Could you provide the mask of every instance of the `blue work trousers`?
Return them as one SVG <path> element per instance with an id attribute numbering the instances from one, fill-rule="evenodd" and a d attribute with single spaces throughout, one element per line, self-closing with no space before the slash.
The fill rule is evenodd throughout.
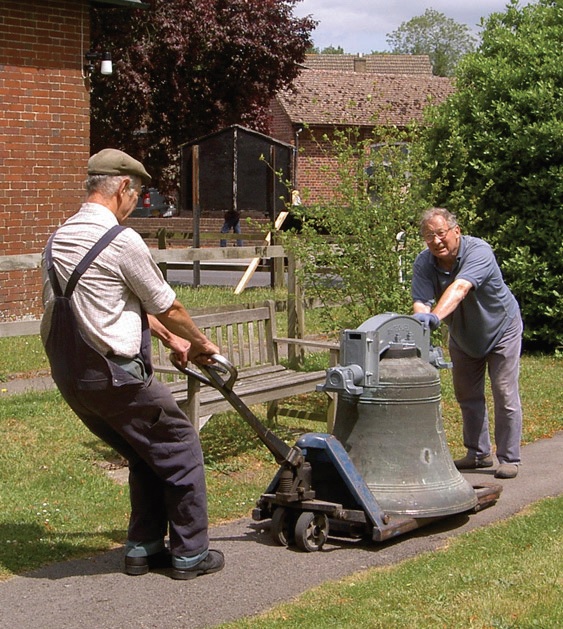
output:
<path id="1" fill-rule="evenodd" d="M 164 384 L 153 378 L 148 384 L 142 383 L 93 391 L 84 390 L 67 400 L 72 409 L 92 432 L 112 447 L 129 462 L 129 479 L 131 510 L 128 539 L 136 543 L 145 544 L 163 540 L 168 530 L 172 555 L 188 557 L 197 555 L 208 549 L 208 522 L 206 489 L 202 451 L 197 433 Z"/>

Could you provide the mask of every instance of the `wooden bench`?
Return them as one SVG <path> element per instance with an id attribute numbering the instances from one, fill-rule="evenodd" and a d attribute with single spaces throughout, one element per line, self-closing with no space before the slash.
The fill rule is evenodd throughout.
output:
<path id="1" fill-rule="evenodd" d="M 316 385 L 325 382 L 325 370 L 310 372 L 298 371 L 287 368 L 280 362 L 280 346 L 293 344 L 319 351 L 330 350 L 330 366 L 337 364 L 339 344 L 277 337 L 274 301 L 268 301 L 262 306 L 245 309 L 234 309 L 220 312 L 191 316 L 197 326 L 220 348 L 221 352 L 238 370 L 238 377 L 233 390 L 247 406 L 266 403 L 268 420 L 273 420 L 278 415 L 291 415 L 326 421 L 330 429 L 334 414 L 334 398 L 327 394 L 327 412 L 319 413 L 293 412 L 280 406 L 279 402 L 285 398 L 316 391 Z M 158 356 L 154 356 L 155 372 L 171 389 L 176 400 L 198 431 L 213 414 L 233 409 L 229 403 L 216 389 L 202 384 L 195 378 L 179 373 L 170 363 L 168 356 L 169 351 L 159 343 Z"/>
<path id="2" fill-rule="evenodd" d="M 329 367 L 338 363 L 339 347 L 336 343 L 298 339 L 282 338 L 277 336 L 274 302 L 268 301 L 262 306 L 250 308 L 231 308 L 218 312 L 192 315 L 193 320 L 200 329 L 219 346 L 221 352 L 238 370 L 239 376 L 234 388 L 235 393 L 249 406 L 256 404 L 267 403 L 267 418 L 272 419 L 279 415 L 297 416 L 326 422 L 328 433 L 332 427 L 335 409 L 335 399 L 327 394 L 327 410 L 316 413 L 284 408 L 278 403 L 283 399 L 304 393 L 315 392 L 317 384 L 325 383 L 325 370 L 306 372 L 289 369 L 280 363 L 280 348 L 292 345 L 319 351 L 328 350 L 330 354 Z M 178 402 L 198 431 L 202 428 L 208 419 L 215 413 L 234 410 L 218 391 L 182 374 L 172 366 L 168 357 L 170 351 L 158 343 L 153 358 L 156 375 L 167 383 Z M 40 320 L 0 323 L 0 337 L 39 334 Z"/>

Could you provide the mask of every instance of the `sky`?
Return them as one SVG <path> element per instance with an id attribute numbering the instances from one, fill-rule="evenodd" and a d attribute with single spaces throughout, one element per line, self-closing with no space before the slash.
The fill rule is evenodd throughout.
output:
<path id="1" fill-rule="evenodd" d="M 361 53 L 368 54 L 373 51 L 382 52 L 388 51 L 386 36 L 399 28 L 402 23 L 407 22 L 412 18 L 423 15 L 426 10 L 430 8 L 461 24 L 465 24 L 476 35 L 480 32 L 478 27 L 481 17 L 485 17 L 494 12 L 504 12 L 509 0 L 324 0 L 303 0 L 294 7 L 294 16 L 299 17 L 310 15 L 320 23 L 312 34 L 315 46 L 321 50 L 329 46 L 342 47 L 346 53 Z M 521 0 L 520 6 L 530 4 L 525 0 Z"/>

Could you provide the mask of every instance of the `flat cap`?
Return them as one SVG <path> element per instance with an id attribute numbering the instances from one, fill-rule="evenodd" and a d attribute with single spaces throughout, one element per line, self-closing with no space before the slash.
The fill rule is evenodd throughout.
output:
<path id="1" fill-rule="evenodd" d="M 129 175 L 141 177 L 144 183 L 150 183 L 151 177 L 144 167 L 142 163 L 136 160 L 126 153 L 117 149 L 107 148 L 91 156 L 88 162 L 88 175 L 107 175 L 114 176 Z"/>

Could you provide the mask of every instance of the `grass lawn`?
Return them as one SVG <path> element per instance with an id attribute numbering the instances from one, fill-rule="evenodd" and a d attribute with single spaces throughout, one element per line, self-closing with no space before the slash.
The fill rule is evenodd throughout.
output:
<path id="1" fill-rule="evenodd" d="M 563 497 L 539 502 L 524 513 L 509 520 L 450 540 L 444 550 L 421 555 L 396 566 L 365 570 L 338 581 L 326 583 L 257 617 L 221 625 L 222 629 L 273 629 L 282 628 L 316 629 L 320 627 L 339 629 L 438 629 L 560 629 L 563 625 Z"/>
<path id="2" fill-rule="evenodd" d="M 526 513 L 501 524 L 451 540 L 446 550 L 411 560 L 394 568 L 370 570 L 312 591 L 290 605 L 284 605 L 259 618 L 228 625 L 234 627 L 414 627 L 546 627 L 563 627 L 562 535 L 563 501 L 562 497 L 537 504 Z M 90 434 L 74 416 L 56 391 L 4 397 L 0 406 L 0 502 L 0 580 L 51 562 L 91 555 L 119 545 L 125 540 L 129 508 L 128 488 L 113 481 L 106 470 L 117 462 L 113 452 Z M 211 524 L 249 515 L 257 497 L 263 492 L 277 468 L 270 454 L 234 412 L 215 416 L 203 429 L 201 438 L 206 460 Z M 521 384 L 524 413 L 524 444 L 546 437 L 563 428 L 563 358 L 552 356 L 523 356 Z M 0 377 L 6 378 L 15 373 L 29 374 L 48 369 L 37 337 L 15 339 L 0 339 Z M 460 412 L 453 397 L 450 372 L 442 370 L 443 418 L 452 456 L 462 455 Z M 275 433 L 292 444 L 302 432 L 320 431 L 321 425 L 301 419 L 281 419 Z M 295 407 L 316 406 L 322 393 L 293 398 Z M 328 357 L 314 356 L 315 367 Z M 265 410 L 258 406 L 254 411 L 263 418 Z M 219 296 L 211 295 L 209 306 Z M 261 294 L 256 302 L 268 297 Z"/>

